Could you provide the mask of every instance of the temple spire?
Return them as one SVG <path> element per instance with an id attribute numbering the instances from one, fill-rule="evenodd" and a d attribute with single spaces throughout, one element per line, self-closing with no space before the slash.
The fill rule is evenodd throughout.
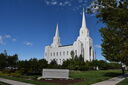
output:
<path id="1" fill-rule="evenodd" d="M 53 42 L 51 46 L 56 47 L 57 47 L 61 46 L 59 34 L 58 23 L 56 27 L 56 32 L 54 38 L 53 37 Z"/>
<path id="2" fill-rule="evenodd" d="M 55 37 L 59 37 L 58 25 L 58 23 L 56 27 L 56 32 Z"/>
<path id="3" fill-rule="evenodd" d="M 83 7 L 83 12 L 82 21 L 82 25 L 80 31 L 80 36 L 82 37 L 90 35 L 89 34 L 86 24 L 86 19 L 85 14 L 84 10 L 85 11 Z"/>
<path id="4" fill-rule="evenodd" d="M 84 11 L 85 11 L 83 7 L 83 12 L 82 24 L 82 28 L 86 27 L 86 23 L 85 16 L 85 12 Z"/>

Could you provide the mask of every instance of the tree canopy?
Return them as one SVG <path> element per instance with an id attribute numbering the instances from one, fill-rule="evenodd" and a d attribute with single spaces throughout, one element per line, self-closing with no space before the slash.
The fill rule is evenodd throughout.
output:
<path id="1" fill-rule="evenodd" d="M 0 56 L 0 68 L 2 69 L 6 67 L 14 67 L 12 68 L 16 67 L 16 64 L 18 60 L 18 55 L 16 54 L 12 55 L 8 55 L 5 49 L 4 53 L 1 53 Z"/>
<path id="2" fill-rule="evenodd" d="M 103 55 L 107 60 L 112 61 L 120 62 L 128 65 L 128 0 L 96 0 L 95 6 L 97 6 L 97 17 L 99 20 L 101 22 L 105 24 L 105 27 L 102 27 L 100 30 L 102 38 L 102 45 L 101 45 L 102 47 Z"/>

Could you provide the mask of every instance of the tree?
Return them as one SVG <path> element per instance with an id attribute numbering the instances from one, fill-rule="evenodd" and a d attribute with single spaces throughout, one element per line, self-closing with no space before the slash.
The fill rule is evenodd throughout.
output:
<path id="1" fill-rule="evenodd" d="M 85 70 L 85 63 L 83 58 L 81 54 L 80 57 L 76 57 L 78 56 L 76 54 L 75 57 L 70 59 L 67 59 L 67 60 L 63 62 L 62 67 L 63 68 L 69 69 L 72 70 L 83 70 L 81 71 Z"/>
<path id="2" fill-rule="evenodd" d="M 62 65 L 62 68 L 66 69 L 70 69 L 68 67 L 70 64 L 70 59 L 68 59 L 64 61 Z"/>
<path id="3" fill-rule="evenodd" d="M 32 70 L 30 64 L 27 60 L 20 60 L 22 61 L 18 61 L 17 64 L 18 69 L 21 74 L 27 74 L 31 72 L 32 72 Z"/>
<path id="4" fill-rule="evenodd" d="M 16 64 L 18 60 L 18 55 L 17 54 L 13 55 L 12 56 L 8 55 L 6 50 L 5 49 L 3 54 L 2 52 L 0 55 L 0 68 L 3 69 L 7 67 L 14 68 L 16 67 Z"/>
<path id="5" fill-rule="evenodd" d="M 80 61 L 84 62 L 84 58 L 81 54 L 79 57 L 79 59 Z"/>
<path id="6" fill-rule="evenodd" d="M 40 68 L 40 69 L 47 68 L 48 64 L 48 62 L 44 59 L 40 59 L 38 63 Z"/>
<path id="7" fill-rule="evenodd" d="M 45 59 L 41 59 L 39 60 L 35 58 L 31 58 L 33 59 L 26 60 L 22 60 L 18 61 L 17 65 L 18 69 L 19 70 L 21 74 L 28 74 L 26 75 L 31 74 L 41 74 L 43 68 L 47 68 L 48 67 L 48 63 Z"/>
<path id="8" fill-rule="evenodd" d="M 7 66 L 6 59 L 7 55 L 6 57 L 2 52 L 0 55 L 0 69 L 2 69 L 6 67 Z"/>
<path id="9" fill-rule="evenodd" d="M 8 64 L 8 67 L 16 67 L 16 66 L 18 59 L 18 55 L 16 54 L 12 56 L 8 56 L 7 60 Z"/>
<path id="10" fill-rule="evenodd" d="M 102 39 L 103 43 L 102 41 L 102 47 L 103 55 L 107 60 L 112 61 L 120 62 L 124 64 L 128 65 L 128 0 L 117 0 L 119 1 L 115 0 L 96 0 L 98 5 L 97 5 L 99 8 L 97 15 L 97 18 L 99 18 L 99 22 L 100 21 L 105 24 L 105 27 L 104 27 L 100 29 L 101 35 L 103 37 Z"/>
<path id="11" fill-rule="evenodd" d="M 43 69 L 48 67 L 48 63 L 45 59 L 41 59 L 38 61 L 39 71 L 41 74 L 42 70 Z"/>
<path id="12" fill-rule="evenodd" d="M 31 59 L 27 62 L 31 65 L 30 66 L 29 69 L 30 67 L 31 71 L 30 73 L 34 74 L 38 74 L 39 73 L 39 69 L 38 60 L 35 58 Z"/>
<path id="13" fill-rule="evenodd" d="M 48 67 L 51 68 L 58 68 L 58 65 L 56 60 L 54 58 L 50 63 Z"/>

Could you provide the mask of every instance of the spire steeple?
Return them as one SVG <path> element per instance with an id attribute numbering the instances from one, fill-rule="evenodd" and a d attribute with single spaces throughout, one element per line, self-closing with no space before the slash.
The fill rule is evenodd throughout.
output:
<path id="1" fill-rule="evenodd" d="M 84 11 L 85 11 L 83 7 L 83 12 L 82 24 L 82 28 L 86 28 L 86 23 L 85 16 L 85 12 Z"/>
<path id="2" fill-rule="evenodd" d="M 56 32 L 55 36 L 58 37 L 59 37 L 58 25 L 58 23 L 56 27 Z"/>
<path id="3" fill-rule="evenodd" d="M 90 35 L 89 34 L 86 24 L 86 19 L 85 14 L 84 10 L 85 11 L 83 7 L 83 12 L 82 21 L 82 25 L 80 29 L 80 36 L 83 37 Z"/>
<path id="4" fill-rule="evenodd" d="M 58 23 L 56 27 L 56 32 L 54 37 L 53 42 L 51 46 L 56 47 L 57 47 L 61 46 L 59 34 Z"/>

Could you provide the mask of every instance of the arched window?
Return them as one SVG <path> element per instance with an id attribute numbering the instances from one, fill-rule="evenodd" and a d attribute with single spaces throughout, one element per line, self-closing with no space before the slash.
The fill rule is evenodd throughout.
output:
<path id="1" fill-rule="evenodd" d="M 61 53 L 60 51 L 60 55 L 61 57 Z"/>
<path id="2" fill-rule="evenodd" d="M 57 51 L 57 54 L 56 52 L 57 56 L 59 55 Z"/>
<path id="3" fill-rule="evenodd" d="M 54 55 L 55 57 L 55 53 L 54 51 Z"/>
<path id="4" fill-rule="evenodd" d="M 63 52 L 64 57 L 65 56 L 65 52 Z"/>
<path id="5" fill-rule="evenodd" d="M 67 56 L 69 54 L 68 50 L 67 52 Z"/>

